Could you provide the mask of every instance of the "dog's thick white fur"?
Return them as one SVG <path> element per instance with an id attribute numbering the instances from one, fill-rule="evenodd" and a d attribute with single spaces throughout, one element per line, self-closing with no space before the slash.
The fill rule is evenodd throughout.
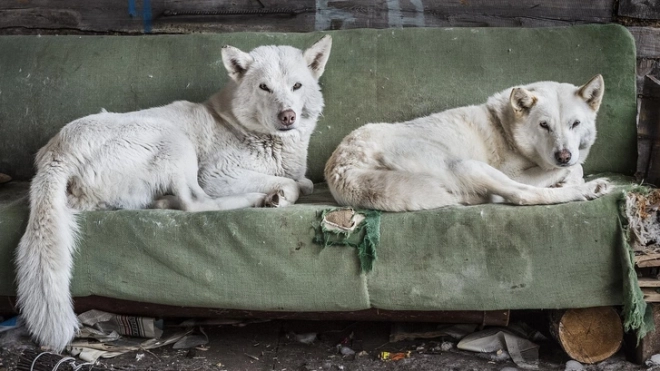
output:
<path id="1" fill-rule="evenodd" d="M 457 108 L 407 122 L 394 124 L 369 124 L 355 130 L 342 141 L 326 164 L 325 176 L 334 197 L 340 204 L 391 211 L 406 211 L 435 208 L 457 204 L 474 204 L 501 201 L 519 205 L 550 204 L 597 198 L 609 192 L 612 186 L 604 178 L 584 183 L 582 166 L 596 138 L 596 117 L 604 92 L 604 81 L 600 74 L 581 87 L 558 82 L 539 82 L 521 87 L 510 88 L 492 96 L 482 105 Z"/>
<path id="2" fill-rule="evenodd" d="M 178 208 L 187 211 L 223 210 L 256 206 L 284 206 L 295 202 L 301 194 L 311 193 L 314 184 L 305 177 L 308 143 L 324 104 L 318 81 L 324 70 L 331 48 L 331 36 L 326 36 L 304 52 L 289 46 L 261 46 L 247 53 L 230 46 L 222 49 L 222 59 L 231 79 L 226 87 L 203 104 L 178 101 L 165 106 L 127 113 L 103 112 L 76 120 L 68 124 L 38 152 L 36 159 L 37 172 L 31 184 L 29 221 L 16 253 L 18 302 L 27 327 L 38 343 L 60 352 L 77 332 L 78 322 L 73 310 L 69 289 L 77 232 L 76 211 L 106 209 L 134 209 L 150 207 Z"/>

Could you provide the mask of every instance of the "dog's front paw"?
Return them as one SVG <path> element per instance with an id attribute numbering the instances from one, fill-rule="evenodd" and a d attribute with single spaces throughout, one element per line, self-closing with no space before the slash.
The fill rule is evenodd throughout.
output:
<path id="1" fill-rule="evenodd" d="M 284 192 L 281 189 L 266 195 L 264 200 L 263 207 L 270 207 L 274 208 L 281 207 L 288 205 L 288 203 L 284 196 Z"/>
<path id="2" fill-rule="evenodd" d="M 610 193 L 613 189 L 611 182 L 605 178 L 597 179 L 586 183 L 580 186 L 583 190 L 583 194 L 586 200 L 590 200 L 598 198 Z"/>
<path id="3" fill-rule="evenodd" d="M 565 171 L 565 175 L 555 184 L 550 187 L 553 188 L 558 188 L 570 186 L 577 186 L 581 185 L 585 183 L 583 176 L 583 167 L 579 164 L 566 169 L 561 169 Z"/>
<path id="4" fill-rule="evenodd" d="M 298 185 L 303 196 L 304 195 L 308 195 L 312 193 L 314 188 L 313 182 L 309 179 L 305 178 L 303 178 L 296 181 Z"/>

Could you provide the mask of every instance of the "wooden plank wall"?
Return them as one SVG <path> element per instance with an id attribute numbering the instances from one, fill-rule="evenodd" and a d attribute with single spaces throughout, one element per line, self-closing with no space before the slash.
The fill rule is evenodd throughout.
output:
<path id="1" fill-rule="evenodd" d="M 378 28 L 414 26 L 521 26 L 530 27 L 560 25 L 591 22 L 611 22 L 616 18 L 615 0 L 572 1 L 568 0 L 537 0 L 533 2 L 522 0 L 455 0 L 443 1 L 419 0 L 169 0 L 1 0 L 0 5 L 0 29 L 4 32 L 17 31 L 21 33 L 59 29 L 84 32 L 103 33 L 107 32 L 128 33 L 152 32 L 157 33 L 176 33 L 196 31 L 235 31 L 244 30 L 307 31 L 363 27 Z"/>

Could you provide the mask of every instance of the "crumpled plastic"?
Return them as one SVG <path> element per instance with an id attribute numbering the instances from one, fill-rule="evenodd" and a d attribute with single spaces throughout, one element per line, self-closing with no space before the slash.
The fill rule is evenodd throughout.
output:
<path id="1" fill-rule="evenodd" d="M 497 327 L 493 327 L 467 335 L 457 345 L 457 349 L 486 353 L 501 351 L 506 351 L 517 366 L 526 369 L 538 369 L 539 351 L 539 346 L 526 338 L 506 328 Z"/>

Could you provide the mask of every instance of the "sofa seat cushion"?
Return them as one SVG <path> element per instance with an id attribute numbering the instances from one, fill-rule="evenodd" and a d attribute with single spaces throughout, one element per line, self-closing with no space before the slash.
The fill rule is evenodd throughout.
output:
<path id="1" fill-rule="evenodd" d="M 304 197 L 297 205 L 279 209 L 247 209 L 230 211 L 190 213 L 166 210 L 123 210 L 80 213 L 81 233 L 72 286 L 74 296 L 98 296 L 153 303 L 197 307 L 274 311 L 351 311 L 372 308 L 392 310 L 479 310 L 583 307 L 622 304 L 621 256 L 624 245 L 619 209 L 625 187 L 621 186 L 613 193 L 597 200 L 547 206 L 482 205 L 449 207 L 433 210 L 405 213 L 382 213 L 380 229 L 381 235 L 374 270 L 362 274 L 355 249 L 341 246 L 323 247 L 312 243 L 322 210 L 337 207 L 324 184 L 317 184 L 314 194 Z M 0 295 L 15 295 L 13 257 L 28 217 L 27 183 L 10 183 L 0 190 Z M 619 184 L 630 184 L 630 178 L 617 177 Z"/>

